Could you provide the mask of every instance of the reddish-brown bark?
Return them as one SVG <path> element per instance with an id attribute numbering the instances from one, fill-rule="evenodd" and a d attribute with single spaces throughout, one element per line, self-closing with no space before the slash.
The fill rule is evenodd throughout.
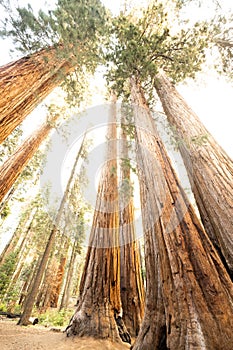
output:
<path id="1" fill-rule="evenodd" d="M 112 104 L 110 114 L 110 125 L 108 129 L 108 137 L 109 141 L 107 151 L 107 157 L 108 161 L 104 167 L 101 176 L 98 190 L 96 206 L 85 264 L 80 285 L 80 290 L 78 304 L 76 311 L 67 329 L 67 335 L 90 336 L 103 339 L 108 338 L 119 343 L 121 340 L 130 341 L 130 338 L 122 321 L 122 310 L 120 294 L 120 258 L 119 235 L 118 193 L 117 184 L 116 139 L 116 106 Z"/>
<path id="2" fill-rule="evenodd" d="M 16 150 L 3 164 L 0 168 L 0 203 L 4 197 L 10 189 L 21 173 L 22 171 L 36 152 L 41 144 L 46 138 L 53 127 L 53 123 L 44 123 L 41 127 L 28 137 Z M 52 121 L 55 122 L 55 120 Z"/>
<path id="3" fill-rule="evenodd" d="M 24 57 L 16 61 L 0 67 L 0 89 L 1 93 L 0 110 L 0 143 L 14 130 L 16 126 L 20 124 L 28 114 L 32 112 L 37 105 L 58 85 L 64 80 L 65 75 L 72 71 L 73 68 L 72 63 L 57 57 L 55 48 L 48 49 L 44 49 L 29 56 Z"/>
<path id="4" fill-rule="evenodd" d="M 129 164 L 125 164 L 121 161 L 121 179 L 122 187 L 119 198 L 120 218 L 120 260 L 121 264 L 120 268 L 121 280 L 121 297 L 123 313 L 123 320 L 131 336 L 133 337 L 137 336 L 141 325 L 144 314 L 144 287 L 142 279 L 139 247 L 137 242 L 134 224 L 135 217 L 134 214 L 134 205 L 131 190 L 131 180 Z M 125 160 L 129 159 L 128 150 L 127 135 L 123 127 L 121 131 L 121 148 L 120 153 L 121 159 Z M 124 118 L 122 114 L 122 123 L 124 123 Z"/>
<path id="5" fill-rule="evenodd" d="M 154 243 L 152 255 L 158 255 L 158 272 L 159 282 L 155 286 L 155 292 L 148 281 L 152 295 L 147 293 L 148 301 L 158 300 L 158 288 L 161 284 L 162 299 L 165 311 L 166 331 L 166 347 L 172 350 L 181 349 L 219 349 L 230 350 L 233 346 L 232 322 L 233 303 L 233 288 L 232 283 L 216 251 L 210 241 L 180 185 L 162 142 L 159 137 L 140 87 L 133 83 L 132 88 L 132 93 L 134 100 L 139 106 L 135 114 L 138 162 L 141 170 L 140 175 L 141 191 L 146 193 L 146 201 L 147 211 L 150 215 L 146 222 L 148 226 L 146 231 L 154 235 L 151 239 Z M 138 340 L 133 349 L 157 349 L 154 342 L 150 342 L 156 335 L 148 339 L 139 335 Z M 158 321 L 158 314 L 156 309 L 150 315 L 152 324 L 156 323 L 158 331 L 161 325 Z M 146 334 L 144 322 L 140 333 Z M 146 309 L 145 320 L 149 316 Z M 148 157 L 148 151 L 152 157 Z M 153 166 L 152 162 L 153 158 L 155 162 Z"/>
<path id="6" fill-rule="evenodd" d="M 233 162 L 230 158 L 214 139 L 204 126 L 196 115 L 187 104 L 163 72 L 161 72 L 155 76 L 155 88 L 161 100 L 164 110 L 171 125 L 175 128 L 176 138 L 178 138 L 178 146 L 182 156 L 201 217 L 205 229 L 214 245 L 220 254 L 232 278 L 233 276 Z"/>

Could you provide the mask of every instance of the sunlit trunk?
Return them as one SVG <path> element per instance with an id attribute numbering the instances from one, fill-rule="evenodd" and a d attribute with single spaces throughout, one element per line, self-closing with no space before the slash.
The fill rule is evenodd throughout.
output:
<path id="1" fill-rule="evenodd" d="M 53 129 L 54 125 L 53 123 L 44 123 L 41 127 L 29 136 L 16 150 L 3 164 L 0 168 L 0 203 L 4 198 L 4 197 L 8 192 L 11 188 L 25 167 L 34 155 L 39 148 L 42 143 L 46 138 L 51 130 Z M 52 121 L 55 122 L 55 120 Z"/>
<path id="2" fill-rule="evenodd" d="M 233 346 L 232 322 L 233 304 L 233 292 L 232 283 L 217 253 L 200 223 L 179 182 L 160 138 L 156 130 L 145 99 L 140 88 L 133 81 L 132 88 L 133 101 L 140 106 L 135 108 L 135 121 L 136 125 L 135 138 L 137 143 L 138 165 L 140 169 L 139 174 L 142 192 L 146 190 L 144 206 L 144 215 L 150 214 L 145 221 L 148 226 L 143 228 L 148 234 L 153 233 L 149 240 L 154 243 L 151 247 L 153 255 L 157 258 L 158 274 L 158 283 L 154 286 L 147 278 L 149 293 L 147 293 L 147 303 L 157 301 L 160 294 L 159 287 L 160 285 L 165 312 L 166 332 L 166 347 L 172 350 L 183 349 L 219 349 L 230 350 Z M 135 345 L 134 349 L 145 349 L 149 350 L 162 348 L 153 341 L 161 328 L 158 307 L 153 311 L 146 308 L 145 319 Z M 151 324 L 155 330 L 151 337 L 147 337 L 145 326 L 148 326 L 147 316 L 150 315 Z M 154 324 L 158 324 L 157 329 Z"/>
<path id="3" fill-rule="evenodd" d="M 65 75 L 72 71 L 72 64 L 65 60 L 56 57 L 56 49 L 52 48 L 48 49 L 44 49 L 29 56 L 24 57 L 16 61 L 0 67 L 0 89 L 1 93 L 0 106 L 0 143 L 14 130 L 16 126 L 20 124 L 28 114 L 32 112 L 37 105 L 57 86 L 64 80 Z"/>
<path id="4" fill-rule="evenodd" d="M 231 276 L 233 279 L 233 162 L 205 128 L 199 119 L 187 104 L 162 71 L 155 78 L 155 87 L 161 101 L 169 122 L 175 130 L 175 137 L 185 165 L 204 227 L 215 247 L 217 249 Z"/>
<path id="5" fill-rule="evenodd" d="M 108 130 L 107 161 L 103 167 L 99 183 L 96 205 L 88 249 L 80 286 L 80 290 L 78 304 L 76 311 L 67 329 L 67 335 L 90 336 L 97 338 L 108 339 L 118 342 L 122 341 L 130 341 L 130 337 L 126 330 L 122 320 L 122 310 L 120 292 L 120 258 L 119 235 L 119 226 L 117 176 L 117 162 L 116 158 L 117 154 L 116 143 L 116 107 L 114 102 L 110 107 L 110 118 Z"/>
<path id="6" fill-rule="evenodd" d="M 134 223 L 135 219 L 134 208 L 131 179 L 128 149 L 127 136 L 123 125 L 121 132 L 120 154 L 121 160 L 121 176 L 120 180 L 121 182 L 119 199 L 120 217 L 120 260 L 121 264 L 120 268 L 121 280 L 121 297 L 123 312 L 123 320 L 128 330 L 132 337 L 137 336 L 141 325 L 144 314 L 144 287 L 142 279 L 140 257 L 139 247 L 137 241 Z M 121 122 L 124 123 L 124 118 L 122 114 Z"/>

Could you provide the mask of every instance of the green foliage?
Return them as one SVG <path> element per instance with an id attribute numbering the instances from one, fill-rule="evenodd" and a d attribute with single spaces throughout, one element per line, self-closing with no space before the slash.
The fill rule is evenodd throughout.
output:
<path id="1" fill-rule="evenodd" d="M 191 145 L 201 146 L 205 146 L 208 140 L 208 135 L 206 134 L 201 134 L 191 137 L 191 139 L 180 134 L 179 130 L 177 130 L 177 128 L 171 125 L 169 125 L 169 127 L 167 130 L 167 132 L 169 136 L 169 141 L 170 145 L 172 145 L 177 152 L 182 145 L 188 148 L 190 148 Z"/>
<path id="2" fill-rule="evenodd" d="M 121 127 L 123 130 L 127 135 L 130 140 L 134 139 L 135 137 L 135 130 L 134 113 L 133 106 L 127 103 L 123 102 L 121 106 Z M 126 98 L 129 96 L 128 93 Z M 129 143 L 128 141 L 128 145 L 129 147 Z"/>
<path id="3" fill-rule="evenodd" d="M 107 78 L 119 95 L 123 93 L 127 98 L 128 90 L 125 86 L 126 81 L 133 76 L 140 80 L 141 83 L 147 84 L 153 80 L 155 75 L 161 67 L 175 82 L 180 81 L 187 77 L 194 77 L 195 73 L 201 69 L 201 66 L 205 59 L 205 49 L 209 44 L 208 38 L 209 36 L 207 22 L 196 23 L 192 28 L 185 27 L 174 30 L 169 20 L 169 16 L 161 2 L 156 1 L 145 10 L 140 17 L 135 18 L 135 16 L 122 14 L 113 20 L 111 32 L 112 37 L 111 42 L 108 47 L 108 51 L 106 57 L 109 67 Z"/>
<path id="4" fill-rule="evenodd" d="M 3 298 L 6 292 L 12 276 L 14 272 L 17 260 L 18 253 L 17 251 L 15 252 L 11 252 L 6 258 L 4 262 L 0 267 L 0 297 Z"/>
<path id="5" fill-rule="evenodd" d="M 129 158 L 121 158 L 121 168 L 124 170 L 122 171 L 127 170 L 132 170 L 132 172 L 136 173 L 136 168 L 132 166 L 131 161 L 131 159 Z"/>
<path id="6" fill-rule="evenodd" d="M 70 319 L 74 312 L 73 310 L 65 309 L 64 309 L 60 311 L 49 309 L 46 313 L 39 315 L 39 324 L 41 324 L 47 327 L 56 326 L 62 327 L 68 324 Z"/>
<path id="7" fill-rule="evenodd" d="M 113 177 L 117 175 L 117 168 L 114 166 L 112 166 L 109 170 L 111 178 L 112 177 Z"/>
<path id="8" fill-rule="evenodd" d="M 8 157 L 14 153 L 16 148 L 19 144 L 21 137 L 23 133 L 21 127 L 22 126 L 18 126 L 3 142 L 0 146 L 0 163 L 3 163 Z"/>
<path id="9" fill-rule="evenodd" d="M 3 221 L 11 212 L 11 211 L 10 207 L 8 203 L 6 203 L 6 206 L 5 204 L 3 208 L 0 212 L 0 217 Z"/>
<path id="10" fill-rule="evenodd" d="M 8 15 L 5 19 L 1 34 L 4 37 L 11 37 L 16 46 L 16 49 L 24 53 L 31 53 L 46 47 L 57 46 L 58 51 L 57 54 L 62 58 L 71 58 L 71 54 L 82 61 L 88 59 L 87 52 L 91 54 L 97 49 L 99 37 L 103 34 L 103 28 L 106 17 L 106 11 L 99 0 L 58 0 L 57 4 L 55 9 L 47 11 L 40 10 L 35 14 L 31 5 L 29 4 L 25 7 L 17 7 L 13 13 L 8 9 Z M 89 52 L 90 48 L 93 51 Z M 45 54 L 45 60 L 47 59 Z"/>
<path id="11" fill-rule="evenodd" d="M 133 184 L 129 178 L 124 178 L 121 182 L 120 184 L 119 191 L 120 200 L 124 203 L 129 202 L 129 201 L 133 196 L 134 192 L 134 188 Z"/>
<path id="12" fill-rule="evenodd" d="M 7 312 L 7 304 L 3 302 L 1 302 L 0 305 L 0 311 Z"/>
<path id="13" fill-rule="evenodd" d="M 18 304 L 18 306 L 15 305 L 18 299 L 20 291 L 19 283 L 14 284 L 16 285 L 11 285 L 7 291 L 6 296 L 5 294 L 4 300 L 7 304 L 7 311 L 10 312 L 20 312 L 21 308 Z"/>
<path id="14" fill-rule="evenodd" d="M 56 6 L 53 10 L 40 10 L 35 14 L 30 4 L 25 7 L 16 7 L 13 12 L 11 8 L 5 6 L 5 10 L 8 14 L 3 22 L 0 34 L 3 38 L 10 37 L 12 40 L 16 50 L 26 55 L 45 49 L 44 54 L 44 61 L 46 65 L 51 59 L 49 54 L 53 48 L 54 58 L 68 63 L 74 70 L 70 75 L 60 69 L 59 73 L 60 81 L 64 81 L 62 85 L 67 94 L 67 101 L 70 101 L 72 106 L 76 103 L 80 103 L 82 94 L 86 84 L 83 72 L 89 72 L 93 73 L 96 67 L 101 61 L 102 43 L 106 25 L 108 21 L 108 15 L 100 0 L 58 0 Z"/>
<path id="15" fill-rule="evenodd" d="M 219 73 L 224 75 L 232 80 L 233 78 L 233 29 L 232 27 L 233 15 L 231 12 L 227 17 L 220 15 L 216 17 L 213 21 L 212 25 L 215 29 L 214 31 L 215 35 L 212 35 L 213 48 L 214 50 L 217 48 L 219 55 L 219 59 L 215 61 L 215 68 Z"/>

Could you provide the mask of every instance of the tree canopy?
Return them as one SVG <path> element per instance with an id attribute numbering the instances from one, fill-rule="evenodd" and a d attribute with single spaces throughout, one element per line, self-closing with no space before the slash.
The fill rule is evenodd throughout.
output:
<path id="1" fill-rule="evenodd" d="M 69 0 L 59 0 L 53 10 L 39 10 L 37 14 L 29 3 L 26 7 L 15 7 L 11 6 L 9 1 L 3 1 L 1 4 L 7 15 L 2 24 L 0 34 L 3 38 L 11 37 L 15 50 L 25 55 L 29 55 L 43 49 L 54 52 L 54 59 L 67 61 L 74 69 L 72 73 L 68 75 L 61 71 L 63 82 L 62 86 L 67 93 L 71 104 L 78 104 L 81 99 L 82 93 L 87 84 L 87 79 L 85 79 L 85 72 L 93 73 L 97 65 L 101 63 L 102 42 L 109 15 L 105 8 L 99 0 L 83 0 L 79 1 Z M 51 57 L 47 55 L 45 50 L 43 55 L 45 65 Z"/>

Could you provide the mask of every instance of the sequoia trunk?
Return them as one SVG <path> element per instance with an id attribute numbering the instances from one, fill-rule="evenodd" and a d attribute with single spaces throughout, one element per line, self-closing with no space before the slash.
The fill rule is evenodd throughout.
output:
<path id="1" fill-rule="evenodd" d="M 178 181 L 162 142 L 156 130 L 144 97 L 139 86 L 133 82 L 132 91 L 134 101 L 139 105 L 135 113 L 137 150 L 140 172 L 139 172 L 142 188 L 146 190 L 146 202 L 144 206 L 150 215 L 147 220 L 148 226 L 145 231 L 155 233 L 155 237 L 152 237 L 155 242 L 152 254 L 158 254 L 159 281 L 161 288 L 166 320 L 166 345 L 170 350 L 185 349 L 219 349 L 230 350 L 233 346 L 232 322 L 233 303 L 233 290 L 231 281 L 217 253 L 197 218 L 195 213 Z M 141 338 L 139 333 L 138 341 L 135 345 L 134 349 L 158 349 L 153 343 L 145 343 L 152 339 Z M 152 295 L 147 294 L 147 300 L 153 300 L 155 296 L 150 280 L 148 280 L 148 287 L 152 291 Z M 155 309 L 154 316 L 150 315 L 152 324 L 157 322 L 158 315 Z M 144 319 L 148 317 L 148 308 Z M 141 332 L 145 332 L 143 324 Z"/>
<path id="2" fill-rule="evenodd" d="M 123 312 L 123 320 L 130 334 L 134 337 L 138 335 L 144 314 L 144 289 L 141 272 L 141 268 L 139 248 L 135 233 L 134 220 L 135 220 L 134 213 L 134 207 L 131 190 L 130 168 L 128 151 L 127 134 L 124 129 L 124 125 L 123 125 L 121 133 L 121 151 L 120 155 L 122 160 L 121 165 L 121 187 L 119 199 L 120 217 L 120 257 L 121 265 L 120 269 L 121 279 L 121 297 Z M 122 123 L 124 124 L 124 117 L 122 114 Z"/>
<path id="3" fill-rule="evenodd" d="M 216 249 L 217 249 L 231 276 L 233 279 L 233 179 L 233 162 L 216 142 L 184 100 L 162 71 L 155 78 L 155 88 L 160 98 L 165 112 L 170 123 L 175 129 L 175 137 L 178 138 L 178 146 L 182 156 L 201 217 L 205 229 Z"/>
<path id="4" fill-rule="evenodd" d="M 96 206 L 85 264 L 80 285 L 80 291 L 77 309 L 67 329 L 67 335 L 90 336 L 104 339 L 108 338 L 115 342 L 126 341 L 130 342 L 130 337 L 126 330 L 122 321 L 122 310 L 120 294 L 120 259 L 119 236 L 118 194 L 117 184 L 116 137 L 116 107 L 114 102 L 110 108 L 110 124 L 108 128 L 108 133 L 107 162 L 102 171 L 98 190 Z"/>
<path id="5" fill-rule="evenodd" d="M 16 61 L 0 67 L 0 89 L 1 93 L 0 110 L 0 143 L 13 131 L 15 127 L 21 123 L 24 119 L 53 89 L 63 81 L 65 75 L 72 71 L 73 68 L 71 63 L 60 58 L 56 57 L 56 49 L 52 48 L 48 49 L 44 49 L 29 56 L 24 57 Z"/>
<path id="6" fill-rule="evenodd" d="M 53 127 L 53 123 L 44 123 L 40 128 L 27 138 L 5 162 L 0 168 L 0 203 L 8 192 L 19 176 L 25 167 L 36 152 L 41 144 L 49 134 Z M 55 122 L 55 120 L 52 121 Z"/>

